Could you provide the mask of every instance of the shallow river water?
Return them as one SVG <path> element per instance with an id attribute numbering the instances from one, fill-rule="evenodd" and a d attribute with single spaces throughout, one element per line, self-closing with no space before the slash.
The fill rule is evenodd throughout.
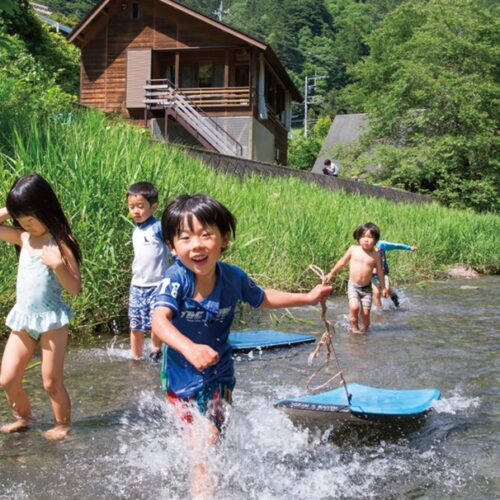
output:
<path id="1" fill-rule="evenodd" d="M 300 426 L 272 406 L 277 400 L 306 393 L 305 382 L 312 369 L 306 365 L 312 345 L 246 354 L 236 357 L 237 383 L 229 426 L 221 444 L 213 449 L 209 465 L 215 479 L 218 499 L 331 499 L 335 498 L 412 499 L 479 499 L 500 497 L 499 436 L 499 311 L 500 277 L 486 277 L 479 280 L 438 282 L 399 290 L 402 302 L 397 311 L 387 302 L 383 313 L 372 313 L 373 326 L 369 336 L 347 335 L 347 299 L 337 296 L 329 302 L 329 317 L 334 320 L 337 333 L 333 343 L 348 381 L 388 388 L 438 387 L 443 394 L 421 426 L 400 430 L 370 425 L 344 428 L 326 424 L 319 428 Z M 169 407 L 165 403 L 158 382 L 159 365 L 129 359 L 126 334 L 91 348 L 70 348 L 66 359 L 66 384 L 73 402 L 73 429 L 67 441 L 48 444 L 40 433 L 49 427 L 51 416 L 48 401 L 43 391 L 38 368 L 29 371 L 25 380 L 32 401 L 37 422 L 32 430 L 22 435 L 0 436 L 0 498 L 39 499 L 149 498 L 182 499 L 191 497 L 189 473 L 193 459 Z M 234 329 L 278 329 L 320 335 L 319 307 L 277 312 L 258 312 L 246 326 L 236 324 Z M 0 422 L 9 418 L 6 402 L 0 400 Z"/>

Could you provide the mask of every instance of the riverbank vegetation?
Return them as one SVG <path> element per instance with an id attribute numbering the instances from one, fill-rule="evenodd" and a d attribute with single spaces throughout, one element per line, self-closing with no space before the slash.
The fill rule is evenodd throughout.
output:
<path id="1" fill-rule="evenodd" d="M 252 175 L 241 179 L 215 172 L 177 147 L 153 142 L 149 132 L 126 124 L 119 118 L 106 117 L 98 112 L 74 107 L 78 70 L 78 52 L 59 36 L 42 27 L 24 2 L 0 1 L 0 30 L 0 201 L 4 199 L 16 176 L 35 170 L 45 176 L 57 191 L 83 249 L 83 293 L 70 301 L 78 315 L 74 323 L 78 338 L 84 338 L 86 334 L 110 329 L 114 321 L 125 326 L 132 249 L 130 239 L 132 224 L 127 217 L 125 194 L 128 185 L 139 180 L 150 180 L 160 187 L 162 202 L 180 193 L 206 192 L 224 202 L 239 218 L 237 237 L 224 257 L 230 262 L 243 267 L 263 285 L 294 290 L 308 289 L 318 278 L 307 269 L 311 262 L 327 270 L 352 242 L 352 232 L 356 226 L 369 220 L 381 225 L 382 238 L 420 246 L 418 253 L 395 252 L 391 257 L 393 282 L 416 281 L 440 275 L 449 265 L 461 263 L 492 274 L 500 271 L 498 235 L 500 228 L 500 217 L 490 214 L 478 214 L 468 210 L 450 210 L 438 205 L 407 205 L 322 189 L 294 178 L 260 178 Z M 0 244 L 0 315 L 4 317 L 14 302 L 16 263 L 14 250 L 5 244 Z M 345 272 L 334 281 L 337 292 L 346 284 Z M 319 121 L 314 133 L 324 134 L 323 121 Z M 290 154 L 300 156 L 292 147 Z M 18 7 L 15 13 L 11 10 L 15 3 Z M 7 334 L 5 327 L 0 336 Z"/>
<path id="2" fill-rule="evenodd" d="M 154 182 L 160 189 L 162 207 L 167 199 L 180 193 L 206 192 L 224 202 L 238 217 L 237 236 L 225 256 L 226 261 L 244 267 L 261 285 L 292 290 L 307 289 L 316 283 L 317 277 L 307 269 L 312 262 L 326 270 L 353 242 L 352 233 L 356 225 L 372 220 L 381 226 L 383 238 L 420 246 L 417 253 L 395 252 L 391 257 L 391 271 L 395 282 L 422 280 L 438 275 L 450 264 L 462 263 L 487 272 L 499 272 L 498 235 L 500 231 L 500 218 L 494 215 L 448 209 L 436 204 L 401 204 L 323 189 L 295 178 L 261 178 L 249 175 L 243 179 L 215 172 L 187 154 L 179 147 L 153 142 L 148 132 L 90 110 L 74 109 L 67 112 L 41 118 L 12 131 L 8 142 L 5 133 L 0 160 L 0 197 L 3 201 L 15 177 L 31 171 L 40 172 L 55 187 L 83 249 L 83 293 L 71 302 L 78 315 L 74 323 L 77 335 L 104 330 L 115 320 L 121 323 L 125 320 L 132 253 L 130 238 L 132 223 L 127 217 L 125 191 L 131 183 L 145 179 Z M 0 247 L 0 294 L 3 316 L 14 303 L 16 258 L 12 247 L 3 243 Z M 347 276 L 344 272 L 335 282 L 337 292 L 343 287 Z"/>

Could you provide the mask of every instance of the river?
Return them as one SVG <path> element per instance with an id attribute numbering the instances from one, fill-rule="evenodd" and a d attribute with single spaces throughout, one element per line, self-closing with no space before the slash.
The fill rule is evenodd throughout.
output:
<path id="1" fill-rule="evenodd" d="M 312 345 L 240 355 L 235 360 L 238 381 L 234 395 L 232 416 L 224 438 L 210 456 L 210 467 L 215 479 L 218 499 L 473 499 L 494 499 L 500 495 L 499 438 L 499 313 L 500 277 L 432 282 L 400 289 L 401 307 L 397 310 L 386 301 L 383 313 L 372 313 L 372 329 L 368 336 L 347 335 L 347 298 L 338 296 L 329 301 L 329 315 L 336 327 L 335 348 L 347 380 L 384 388 L 438 387 L 443 394 L 421 426 L 399 430 L 374 425 L 342 427 L 326 424 L 320 428 L 301 426 L 273 407 L 275 401 L 305 393 L 305 382 L 312 369 L 306 364 Z M 26 386 L 32 400 L 36 422 L 32 430 L 22 435 L 0 436 L 0 499 L 93 499 L 97 498 L 182 499 L 190 497 L 189 472 L 193 459 L 171 411 L 164 401 L 158 381 L 159 365 L 129 359 L 127 335 L 101 340 L 93 348 L 69 348 L 66 363 L 66 384 L 73 403 L 73 430 L 67 440 L 49 444 L 40 433 L 50 426 L 51 413 L 37 367 L 26 374 Z M 277 329 L 321 335 L 318 307 L 287 311 L 253 313 L 247 325 L 236 324 L 234 329 Z M 9 417 L 5 401 L 0 403 L 0 421 L 5 422 Z"/>

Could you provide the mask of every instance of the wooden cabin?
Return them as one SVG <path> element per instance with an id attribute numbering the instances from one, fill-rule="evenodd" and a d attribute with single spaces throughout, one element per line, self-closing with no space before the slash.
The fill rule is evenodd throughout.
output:
<path id="1" fill-rule="evenodd" d="M 302 97 L 273 51 L 268 45 L 229 26 L 208 17 L 173 0 L 102 0 L 88 14 L 70 35 L 70 40 L 81 48 L 81 72 L 80 103 L 109 112 L 118 112 L 130 119 L 149 126 L 157 136 L 194 145 L 201 145 L 209 149 L 239 157 L 268 162 L 286 164 L 288 136 L 291 122 L 291 101 L 301 101 Z"/>

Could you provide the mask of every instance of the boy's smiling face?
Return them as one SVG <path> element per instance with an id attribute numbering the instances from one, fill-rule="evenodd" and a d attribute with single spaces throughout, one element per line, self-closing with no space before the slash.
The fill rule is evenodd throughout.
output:
<path id="1" fill-rule="evenodd" d="M 192 217 L 192 228 L 190 228 L 186 217 L 179 234 L 174 236 L 173 243 L 172 253 L 177 256 L 182 263 L 195 274 L 197 278 L 209 278 L 215 276 L 216 265 L 222 251 L 227 245 L 229 241 L 229 234 L 223 236 L 217 226 L 203 226 L 196 217 Z"/>
<path id="2" fill-rule="evenodd" d="M 157 207 L 157 203 L 150 204 L 148 200 L 142 195 L 129 195 L 127 199 L 128 208 L 130 216 L 132 217 L 137 224 L 144 222 L 153 214 Z"/>

